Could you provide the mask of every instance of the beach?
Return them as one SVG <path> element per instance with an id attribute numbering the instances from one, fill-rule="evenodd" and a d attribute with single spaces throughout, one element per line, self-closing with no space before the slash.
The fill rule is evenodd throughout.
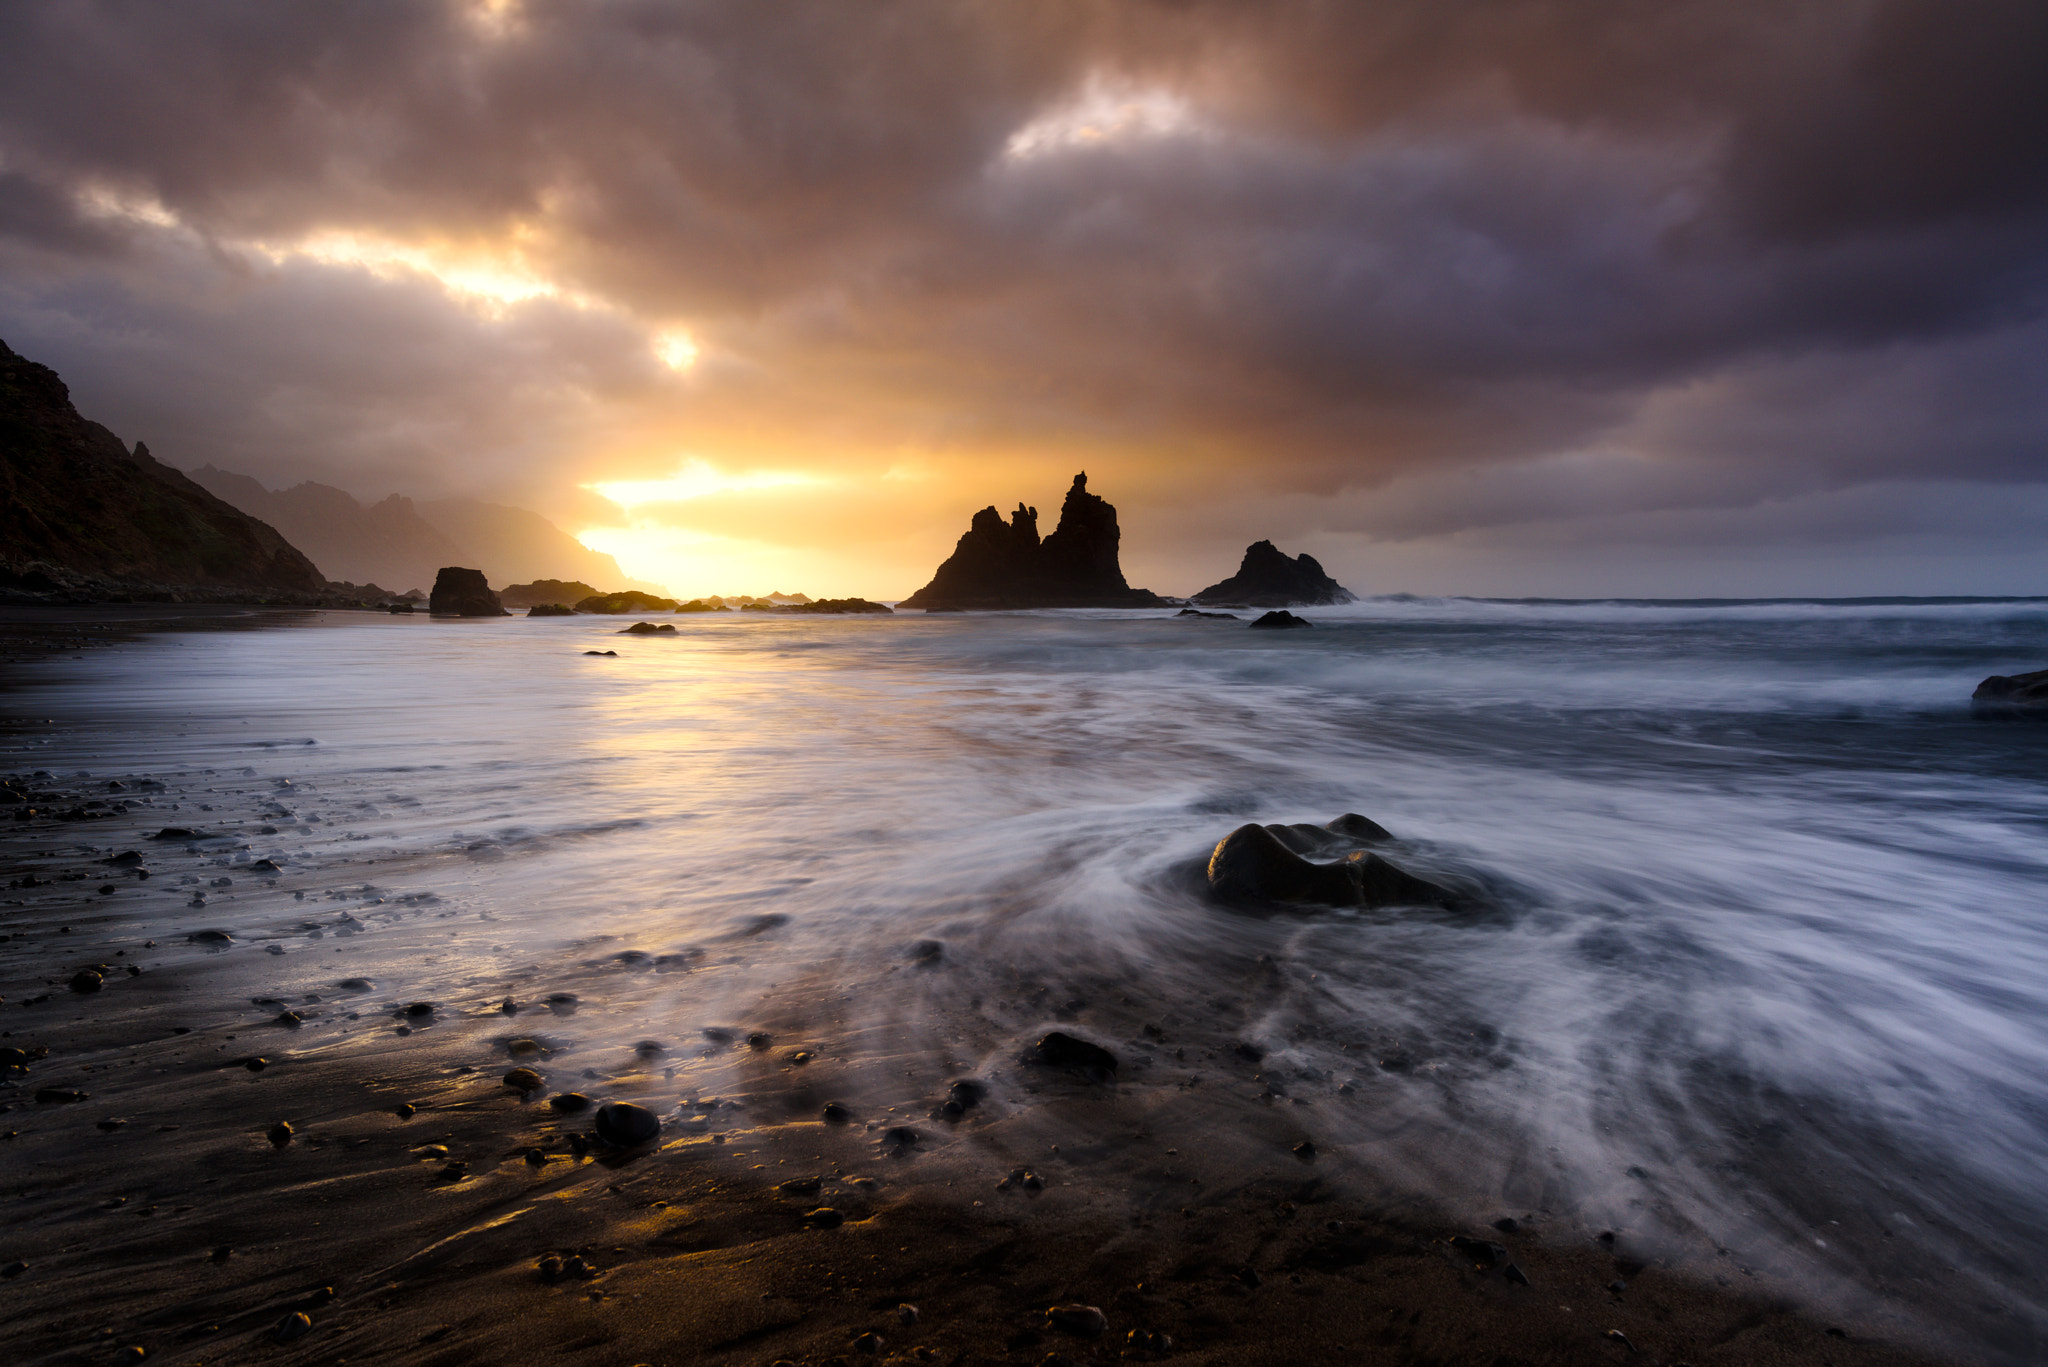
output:
<path id="1" fill-rule="evenodd" d="M 1968 687 L 2048 646 L 2041 601 L 1658 605 L 1369 600 L 1279 639 L 1155 611 L 676 621 L 673 640 L 617 635 L 629 618 L 445 621 L 327 611 L 195 621 L 11 618 L 0 768 L 27 797 L 0 816 L 0 1046 L 25 1052 L 6 1087 L 2 1352 L 12 1361 L 519 1363 L 1116 1362 L 2026 1362 L 2038 1356 L 2045 1321 L 2029 1243 L 2040 1218 L 2044 934 L 2032 910 L 2048 854 L 2042 728 L 1972 720 Z M 1241 822 L 1326 822 L 1353 811 L 1394 832 L 1387 858 L 1466 893 L 1461 910 L 1243 913 L 1202 895 L 1207 851 Z M 630 1102 L 661 1122 L 651 1143 L 604 1143 L 595 1115 Z M 1039 1050 L 1054 1032 L 1109 1050 L 1113 1068 Z"/>

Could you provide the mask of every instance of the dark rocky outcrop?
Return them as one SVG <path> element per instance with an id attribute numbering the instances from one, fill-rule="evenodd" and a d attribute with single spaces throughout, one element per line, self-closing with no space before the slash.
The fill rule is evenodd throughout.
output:
<path id="1" fill-rule="evenodd" d="M 1257 914 L 1288 904 L 1370 908 L 1410 905 L 1452 907 L 1457 899 L 1451 891 L 1413 875 L 1377 855 L 1357 847 L 1391 840 L 1386 831 L 1364 817 L 1348 814 L 1324 826 L 1244 824 L 1223 838 L 1213 850 L 1207 869 L 1210 894 L 1228 905 Z M 1307 855 L 1325 855 L 1349 850 L 1333 863 L 1315 863 Z"/>
<path id="2" fill-rule="evenodd" d="M 658 625 L 642 621 L 622 630 L 614 634 L 632 634 L 638 636 L 645 636 L 664 633 L 675 634 L 678 629 L 672 624 L 662 624 Z"/>
<path id="3" fill-rule="evenodd" d="M 527 583 L 509 585 L 497 591 L 502 604 L 508 608 L 568 605 L 593 596 L 600 596 L 601 591 L 589 584 L 577 580 L 540 579 Z"/>
<path id="4" fill-rule="evenodd" d="M 1168 606 L 1158 595 L 1128 586 L 1119 565 L 1120 532 L 1114 507 L 1086 489 L 1086 475 L 1078 473 L 1066 496 L 1057 528 L 1041 541 L 1037 529 L 1037 509 L 1020 504 L 1007 523 L 993 505 L 977 513 L 952 554 L 938 569 L 932 581 L 900 605 L 929 610 Z"/>
<path id="5" fill-rule="evenodd" d="M 1972 710 L 1980 714 L 1999 715 L 2037 715 L 2048 717 L 2048 669 L 2010 676 L 1992 676 L 1984 680 L 1971 695 Z"/>
<path id="6" fill-rule="evenodd" d="M 270 527 L 225 503 L 176 470 L 157 462 L 140 442 L 131 452 L 110 430 L 79 415 L 56 371 L 20 356 L 0 342 L 0 588 L 27 594 L 77 597 L 208 598 L 247 601 L 314 601 L 327 595 L 326 581 L 310 560 Z"/>
<path id="7" fill-rule="evenodd" d="M 490 589 L 482 571 L 458 567 L 444 567 L 439 570 L 429 601 L 429 611 L 434 616 L 489 617 L 510 615 Z"/>
<path id="8" fill-rule="evenodd" d="M 718 603 L 714 603 L 699 599 L 694 599 L 680 605 L 674 610 L 678 613 L 703 613 L 729 611 L 733 610 Z"/>
<path id="9" fill-rule="evenodd" d="M 527 613 L 528 617 L 561 617 L 578 615 L 573 608 L 561 603 L 543 603 L 530 606 Z M 499 595 L 502 601 L 503 595 Z"/>
<path id="10" fill-rule="evenodd" d="M 1284 610 L 1267 611 L 1249 625 L 1251 629 L 1287 629 L 1312 627 L 1309 621 Z"/>
<path id="11" fill-rule="evenodd" d="M 1184 608 L 1175 614 L 1176 617 L 1188 617 L 1233 620 L 1239 620 L 1235 613 L 1223 612 L 1212 612 L 1199 610 L 1192 608 Z"/>
<path id="12" fill-rule="evenodd" d="M 609 615 L 661 611 L 673 611 L 679 606 L 675 599 L 660 597 L 636 590 L 591 595 L 576 602 L 573 606 L 577 612 Z"/>
<path id="13" fill-rule="evenodd" d="M 783 608 L 784 612 L 799 614 L 891 614 L 894 610 L 885 605 L 860 598 L 823 599 L 796 604 Z"/>
<path id="14" fill-rule="evenodd" d="M 1291 558 L 1268 541 L 1260 540 L 1247 548 L 1237 574 L 1192 596 L 1189 601 L 1200 604 L 1263 607 L 1346 604 L 1356 601 L 1355 596 L 1326 574 L 1318 562 L 1306 554 Z"/>

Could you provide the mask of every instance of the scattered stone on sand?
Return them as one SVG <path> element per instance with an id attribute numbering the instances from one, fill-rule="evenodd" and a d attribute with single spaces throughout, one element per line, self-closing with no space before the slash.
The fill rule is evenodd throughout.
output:
<path id="1" fill-rule="evenodd" d="M 413 1152 L 418 1159 L 424 1161 L 434 1161 L 445 1160 L 450 1157 L 450 1151 L 446 1145 L 437 1143 L 416 1146 Z"/>
<path id="2" fill-rule="evenodd" d="M 290 1143 L 295 1133 L 295 1129 L 289 1121 L 280 1120 L 266 1132 L 266 1137 L 275 1147 L 282 1148 Z"/>
<path id="3" fill-rule="evenodd" d="M 1629 1339 L 1624 1332 L 1618 1329 L 1611 1329 L 1605 1332 L 1604 1337 L 1611 1341 L 1616 1342 L 1632 1354 L 1640 1351 Z"/>
<path id="4" fill-rule="evenodd" d="M 1505 1260 L 1509 1253 L 1506 1247 L 1494 1241 L 1468 1238 L 1463 1236 L 1454 1236 L 1448 1241 L 1451 1247 L 1471 1262 L 1476 1269 L 1492 1268 Z"/>
<path id="5" fill-rule="evenodd" d="M 935 967 L 943 961 L 945 950 L 944 942 L 932 939 L 921 939 L 911 944 L 905 956 L 913 963 L 921 967 Z"/>
<path id="6" fill-rule="evenodd" d="M 295 1011 L 287 1009 L 272 1019 L 273 1024 L 282 1027 L 298 1029 L 303 1023 L 305 1018 Z"/>
<path id="7" fill-rule="evenodd" d="M 421 1018 L 431 1016 L 437 1011 L 435 1004 L 428 1002 L 413 1002 L 404 1008 L 404 1014 L 413 1018 Z"/>
<path id="8" fill-rule="evenodd" d="M 822 1186 L 822 1178 L 813 1176 L 786 1180 L 778 1184 L 775 1189 L 780 1194 L 793 1196 L 812 1197 L 818 1194 Z"/>
<path id="9" fill-rule="evenodd" d="M 334 984 L 337 990 L 354 993 L 366 992 L 374 990 L 375 985 L 373 981 L 362 977 L 344 979 Z"/>
<path id="10" fill-rule="evenodd" d="M 900 1156 L 915 1148 L 922 1142 L 923 1136 L 917 1129 L 907 1126 L 892 1126 L 885 1129 L 879 1137 L 878 1141 L 886 1152 L 893 1156 Z"/>
<path id="11" fill-rule="evenodd" d="M 1313 1163 L 1317 1156 L 1317 1150 L 1311 1141 L 1305 1140 L 1291 1148 L 1296 1158 L 1305 1163 Z"/>
<path id="12" fill-rule="evenodd" d="M 507 1045 L 508 1052 L 514 1057 L 530 1057 L 544 1053 L 544 1048 L 537 1040 L 522 1037 L 510 1040 Z"/>
<path id="13" fill-rule="evenodd" d="M 223 947 L 234 943 L 234 938 L 230 932 L 220 929 L 206 929 L 189 934 L 187 938 L 189 942 L 207 946 L 216 946 Z"/>
<path id="14" fill-rule="evenodd" d="M 577 1092 L 557 1093 L 549 1099 L 549 1105 L 559 1113 L 570 1114 L 583 1112 L 590 1107 L 590 1099 L 587 1095 Z"/>
<path id="15" fill-rule="evenodd" d="M 1126 1335 L 1126 1356 L 1136 1353 L 1147 1352 L 1162 1356 L 1171 1353 L 1174 1341 L 1166 1333 L 1134 1329 Z"/>
<path id="16" fill-rule="evenodd" d="M 89 1099 L 89 1093 L 71 1088 L 55 1087 L 39 1088 L 34 1095 L 34 1100 L 40 1104 L 68 1104 L 79 1103 Z"/>
<path id="17" fill-rule="evenodd" d="M 537 1168 L 544 1167 L 548 1161 L 548 1157 L 542 1149 L 535 1147 L 528 1147 L 523 1154 L 523 1159 L 527 1165 Z"/>
<path id="18" fill-rule="evenodd" d="M 821 1117 L 827 1124 L 848 1124 L 854 1117 L 850 1109 L 840 1102 L 829 1102 L 822 1108 Z"/>
<path id="19" fill-rule="evenodd" d="M 409 1102 L 400 1104 L 393 1108 L 393 1114 L 400 1120 L 409 1120 L 418 1113 L 418 1107 L 414 1104 Z"/>
<path id="20" fill-rule="evenodd" d="M 599 1107 L 594 1118 L 594 1127 L 599 1137 L 609 1144 L 621 1148 L 633 1147 L 647 1143 L 658 1137 L 661 1127 L 659 1118 L 647 1108 L 628 1102 L 611 1102 Z"/>
<path id="21" fill-rule="evenodd" d="M 507 998 L 500 1002 L 499 1011 L 505 1015 L 516 1015 L 521 1007 L 511 998 Z"/>
<path id="22" fill-rule="evenodd" d="M 14 1261 L 0 1268 L 0 1278 L 12 1279 L 20 1276 L 29 1270 L 29 1265 L 22 1261 Z"/>
<path id="23" fill-rule="evenodd" d="M 70 991 L 83 994 L 98 992 L 103 986 L 104 978 L 100 972 L 92 970 L 83 970 L 72 976 L 68 984 Z"/>
<path id="24" fill-rule="evenodd" d="M 536 1270 L 545 1282 L 552 1283 L 559 1280 L 563 1274 L 563 1260 L 557 1256 L 550 1254 L 537 1260 Z"/>
<path id="25" fill-rule="evenodd" d="M 1283 609 L 1266 612 L 1249 624 L 1251 629 L 1277 629 L 1308 628 L 1312 626 L 1311 622 Z"/>
<path id="26" fill-rule="evenodd" d="M 1023 1062 L 1075 1071 L 1090 1075 L 1100 1080 L 1116 1073 L 1117 1059 L 1108 1049 L 1060 1031 L 1054 1031 L 1046 1035 L 1023 1055 Z"/>
<path id="27" fill-rule="evenodd" d="M 283 1317 L 274 1327 L 271 1336 L 275 1342 L 282 1344 L 293 1342 L 311 1331 L 313 1325 L 309 1316 L 303 1312 L 291 1312 Z"/>
<path id="28" fill-rule="evenodd" d="M 261 1057 L 253 1057 L 243 1061 L 243 1067 L 253 1073 L 262 1071 L 268 1067 L 268 1060 Z"/>
<path id="29" fill-rule="evenodd" d="M 1046 1327 L 1079 1337 L 1099 1338 L 1108 1328 L 1106 1316 L 1099 1308 L 1082 1303 L 1050 1306 L 1046 1312 Z"/>
<path id="30" fill-rule="evenodd" d="M 457 1159 L 449 1162 L 442 1167 L 437 1174 L 437 1179 L 444 1182 L 454 1183 L 466 1180 L 469 1172 L 469 1162 Z"/>
<path id="31" fill-rule="evenodd" d="M 746 1043 L 750 1049 L 757 1051 L 764 1051 L 772 1047 L 774 1043 L 773 1036 L 765 1032 L 756 1031 L 748 1034 L 746 1038 Z"/>
<path id="32" fill-rule="evenodd" d="M 908 1326 L 917 1324 L 921 1318 L 921 1314 L 917 1306 L 907 1303 L 903 1303 L 896 1307 L 895 1314 L 899 1323 Z"/>
<path id="33" fill-rule="evenodd" d="M 1531 1285 L 1528 1277 L 1517 1264 L 1509 1262 L 1503 1270 L 1503 1276 L 1507 1281 L 1527 1287 Z"/>
<path id="34" fill-rule="evenodd" d="M 837 1228 L 844 1223 L 845 1217 L 843 1213 L 833 1207 L 818 1207 L 807 1212 L 801 1217 L 802 1223 L 810 1227 L 824 1229 Z"/>
<path id="35" fill-rule="evenodd" d="M 884 1345 L 884 1339 L 870 1331 L 857 1336 L 853 1342 L 853 1349 L 858 1353 L 870 1355 L 876 1355 L 880 1353 Z"/>
<path id="36" fill-rule="evenodd" d="M 522 1067 L 510 1070 L 502 1077 L 503 1085 L 513 1088 L 523 1094 L 528 1094 L 540 1090 L 545 1084 L 544 1080 L 535 1070 Z"/>
<path id="37" fill-rule="evenodd" d="M 126 1126 L 127 1122 L 124 1118 L 108 1117 L 96 1122 L 96 1128 L 104 1133 L 112 1133 Z"/>

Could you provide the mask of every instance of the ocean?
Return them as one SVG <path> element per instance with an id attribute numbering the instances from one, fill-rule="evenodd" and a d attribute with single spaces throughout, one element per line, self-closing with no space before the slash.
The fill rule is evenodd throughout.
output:
<path id="1" fill-rule="evenodd" d="M 2030 1361 L 2048 1341 L 2040 1246 L 2048 1193 L 2048 725 L 1973 718 L 1967 699 L 1983 676 L 2048 667 L 2048 600 L 1508 601 L 1394 597 L 1305 612 L 1313 629 L 1273 633 L 1146 610 L 873 617 L 675 616 L 672 638 L 614 635 L 630 618 L 452 621 L 326 612 L 244 630 L 168 631 L 14 670 L 0 771 L 40 772 L 130 811 L 57 829 L 39 850 L 98 859 L 161 825 L 195 833 L 142 845 L 154 873 L 75 914 L 81 933 L 156 941 L 200 1001 L 247 1013 L 306 998 L 313 1027 L 420 1000 L 484 1013 L 504 996 L 549 1006 L 550 1048 L 581 1058 L 660 1054 L 669 1124 L 704 1124 L 759 1052 L 801 1043 L 830 1092 L 873 1114 L 924 1119 L 948 1076 L 984 1078 L 1007 1144 L 1112 1145 L 1137 1133 L 1230 1164 L 1286 1163 L 1309 1140 L 1320 1179 L 1388 1208 L 1483 1229 L 1500 1218 L 1562 1241 L 1621 1232 L 1645 1264 L 1721 1285 L 1768 1287 L 1825 1310 L 1929 1325 L 1976 1352 Z M 1356 811 L 1395 834 L 1388 859 L 1469 894 L 1460 909 L 1288 910 L 1258 918 L 1205 899 L 1203 861 L 1239 823 L 1325 822 Z M 1017 1055 L 1052 1028 L 1108 1046 L 1121 1060 L 1116 1108 L 1039 1107 Z M 1119 1197 L 1169 1206 L 1182 1196 L 1117 1177 Z M 29 972 L 26 933 L 0 945 L 0 969 Z M 0 909 L 0 929 L 28 930 L 20 902 Z M 231 950 L 184 938 L 212 928 L 231 933 Z"/>

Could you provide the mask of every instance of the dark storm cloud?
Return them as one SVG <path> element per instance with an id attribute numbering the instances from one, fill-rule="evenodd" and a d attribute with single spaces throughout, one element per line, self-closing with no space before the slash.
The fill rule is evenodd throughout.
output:
<path id="1" fill-rule="evenodd" d="M 184 394 L 220 395 L 246 416 L 213 424 L 166 391 L 136 411 L 186 414 L 180 438 L 321 469 L 436 470 L 443 486 L 495 469 L 531 478 L 593 430 L 646 475 L 665 443 L 860 452 L 1111 453 L 1167 477 L 1230 470 L 1277 494 L 1399 484 L 1438 492 L 1409 510 L 1411 529 L 1487 527 L 1564 500 L 1611 510 L 1718 508 L 1882 479 L 2037 480 L 2048 406 L 2034 382 L 2048 271 L 2048 13 L 2034 0 L 1935 0 L 1319 2 L 695 4 L 137 3 L 10 6 L 0 17 L 0 250 L 12 281 L 5 324 L 67 345 L 85 372 L 145 331 Z M 253 247 L 332 231 L 516 250 L 561 289 L 609 304 L 613 316 L 537 300 L 486 317 L 435 297 L 431 282 L 251 255 Z M 687 325 L 706 357 L 686 382 L 649 373 L 633 328 Z M 1458 495 L 1457 468 L 1495 473 L 1515 499 Z M 1044 121 L 1077 103 L 1103 126 L 1092 139 Z M 148 269 L 119 266 L 154 232 Z"/>

